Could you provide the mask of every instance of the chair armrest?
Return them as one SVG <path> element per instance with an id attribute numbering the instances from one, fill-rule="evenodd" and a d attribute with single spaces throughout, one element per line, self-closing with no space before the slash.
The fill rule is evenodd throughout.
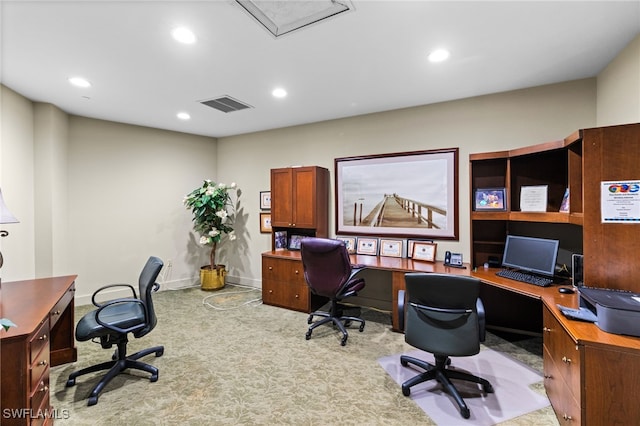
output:
<path id="1" fill-rule="evenodd" d="M 479 329 L 479 338 L 480 342 L 485 342 L 486 330 L 485 331 L 486 324 L 485 311 L 484 306 L 482 300 L 478 298 L 476 303 L 476 307 L 478 319 Z"/>
<path id="2" fill-rule="evenodd" d="M 134 332 L 143 328 L 147 325 L 147 313 L 146 308 L 144 304 L 141 300 L 137 299 L 129 298 L 125 298 L 121 299 L 118 299 L 106 302 L 96 311 L 95 318 L 97 323 L 106 328 L 115 332 L 122 334 L 126 334 L 130 332 Z M 143 310 L 145 318 L 143 323 L 132 326 L 125 329 L 109 323 L 105 322 L 100 319 L 100 315 L 104 310 L 119 304 L 137 304 L 141 306 Z"/>
<path id="3" fill-rule="evenodd" d="M 97 307 L 103 306 L 106 302 L 96 302 L 96 298 L 102 291 L 113 288 L 122 287 L 130 288 L 133 299 L 137 299 L 137 295 L 135 290 L 133 286 L 128 284 L 111 284 L 102 287 L 95 291 L 92 296 L 92 304 Z M 113 300 L 118 300 L 117 298 Z"/>
<path id="4" fill-rule="evenodd" d="M 399 330 L 404 331 L 405 313 L 405 297 L 406 291 L 404 290 L 398 290 L 397 306 L 398 316 L 398 324 Z"/>

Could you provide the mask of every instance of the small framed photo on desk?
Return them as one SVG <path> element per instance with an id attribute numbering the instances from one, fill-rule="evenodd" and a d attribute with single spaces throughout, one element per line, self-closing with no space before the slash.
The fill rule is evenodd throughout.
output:
<path id="1" fill-rule="evenodd" d="M 437 244 L 433 243 L 421 242 L 415 241 L 413 247 L 413 249 L 411 257 L 413 260 L 417 260 L 431 262 L 435 262 L 436 254 Z"/>
<path id="2" fill-rule="evenodd" d="M 344 242 L 346 247 L 349 254 L 355 254 L 356 252 L 356 238 L 354 237 L 337 237 L 336 239 Z"/>

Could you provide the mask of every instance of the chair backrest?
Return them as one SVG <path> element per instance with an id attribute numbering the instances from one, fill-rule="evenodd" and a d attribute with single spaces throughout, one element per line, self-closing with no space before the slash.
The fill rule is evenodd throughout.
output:
<path id="1" fill-rule="evenodd" d="M 301 255 L 304 271 L 305 280 L 313 293 L 322 296 L 331 298 L 337 295 L 350 278 L 352 268 L 348 252 L 344 242 L 339 240 L 309 237 L 302 240 L 301 245 Z"/>
<path id="2" fill-rule="evenodd" d="M 155 282 L 163 266 L 163 261 L 157 257 L 151 256 L 147 261 L 139 277 L 139 296 L 146 308 L 148 318 L 148 322 L 147 326 L 139 331 L 134 333 L 135 337 L 139 337 L 143 336 L 152 330 L 157 323 L 157 318 L 155 312 L 151 293 L 159 288 L 159 284 Z"/>
<path id="3" fill-rule="evenodd" d="M 480 284 L 479 280 L 469 277 L 443 274 L 427 273 L 407 273 L 405 277 L 407 295 L 405 329 L 405 341 L 411 345 L 425 351 L 435 354 L 451 356 L 468 356 L 478 354 L 480 347 L 480 338 L 477 306 Z"/>

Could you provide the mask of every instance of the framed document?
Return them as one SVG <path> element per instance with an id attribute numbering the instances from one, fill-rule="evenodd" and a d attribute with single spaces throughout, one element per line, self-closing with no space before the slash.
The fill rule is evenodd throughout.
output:
<path id="1" fill-rule="evenodd" d="M 534 186 L 522 186 L 520 193 L 520 210 L 523 212 L 547 212 L 547 197 L 548 185 L 536 185 Z"/>
<path id="2" fill-rule="evenodd" d="M 436 257 L 436 252 L 437 244 L 433 243 L 421 242 L 416 241 L 413 245 L 413 250 L 411 258 L 414 260 L 419 260 L 423 261 L 434 262 Z"/>
<path id="3" fill-rule="evenodd" d="M 269 191 L 260 191 L 260 209 L 263 210 L 269 210 L 271 207 L 271 192 Z"/>
<path id="4" fill-rule="evenodd" d="M 358 238 L 357 243 L 357 254 L 370 255 L 376 256 L 378 251 L 378 240 L 375 238 Z"/>
<path id="5" fill-rule="evenodd" d="M 347 250 L 349 254 L 355 254 L 356 252 L 356 238 L 354 237 L 337 237 L 336 239 L 344 242 L 346 246 Z"/>
<path id="6" fill-rule="evenodd" d="M 300 250 L 301 246 L 301 241 L 307 236 L 299 235 L 291 235 L 289 239 L 288 248 L 290 250 Z"/>
<path id="7" fill-rule="evenodd" d="M 269 213 L 260 213 L 260 232 L 263 233 L 269 233 L 272 231 L 271 222 L 271 214 Z"/>
<path id="8" fill-rule="evenodd" d="M 395 257 L 402 257 L 403 242 L 402 240 L 388 239 L 380 239 L 380 256 Z"/>

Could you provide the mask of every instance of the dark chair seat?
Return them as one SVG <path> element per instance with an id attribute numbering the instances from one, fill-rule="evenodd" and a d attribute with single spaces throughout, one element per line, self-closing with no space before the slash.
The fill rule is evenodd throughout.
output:
<path id="1" fill-rule="evenodd" d="M 95 405 L 102 390 L 114 377 L 128 369 L 136 369 L 149 373 L 151 382 L 157 381 L 159 373 L 157 368 L 137 360 L 154 352 L 156 357 L 162 356 L 164 352 L 164 346 L 153 347 L 131 354 L 127 354 L 128 336 L 130 332 L 135 338 L 143 337 L 155 327 L 157 322 L 151 294 L 160 287 L 155 281 L 163 266 L 163 262 L 158 257 L 150 257 L 142 271 L 139 278 L 139 299 L 133 286 L 126 284 L 115 284 L 102 287 L 93 294 L 92 302 L 98 308 L 84 315 L 79 321 L 76 327 L 75 334 L 77 341 L 85 341 L 98 339 L 103 348 L 108 349 L 115 345 L 117 349 L 113 355 L 111 360 L 79 370 L 69 375 L 66 386 L 75 386 L 77 377 L 94 372 L 105 370 L 109 370 L 94 387 L 88 398 L 88 406 Z M 99 303 L 97 299 L 104 290 L 117 288 L 116 287 L 128 288 L 133 296 Z"/>
<path id="2" fill-rule="evenodd" d="M 484 307 L 479 297 L 479 280 L 469 277 L 442 274 L 422 273 L 405 274 L 406 288 L 406 295 L 399 295 L 399 308 L 406 310 L 405 327 L 405 341 L 414 347 L 434 354 L 435 364 L 402 354 L 400 361 L 403 368 L 412 364 L 424 371 L 402 384 L 402 393 L 406 396 L 410 395 L 410 388 L 420 383 L 434 379 L 439 382 L 456 403 L 463 418 L 470 418 L 470 411 L 451 379 L 462 380 L 479 384 L 485 393 L 493 393 L 493 387 L 487 380 L 473 374 L 450 368 L 451 356 L 472 356 L 480 352 L 480 342 L 484 341 L 485 333 Z"/>
<path id="3" fill-rule="evenodd" d="M 310 314 L 307 321 L 310 325 L 305 336 L 308 341 L 314 329 L 325 324 L 332 324 L 342 332 L 341 346 L 345 346 L 349 335 L 346 329 L 354 322 L 359 323 L 359 332 L 364 331 L 365 321 L 357 316 L 344 315 L 347 307 L 341 303 L 344 299 L 355 295 L 366 286 L 364 279 L 355 277 L 359 270 L 352 267 L 347 249 L 343 241 L 321 238 L 304 238 L 301 243 L 301 254 L 304 271 L 305 279 L 312 293 L 330 299 L 330 307 L 328 311 L 315 311 Z M 318 322 L 312 322 L 315 316 L 322 317 Z"/>

